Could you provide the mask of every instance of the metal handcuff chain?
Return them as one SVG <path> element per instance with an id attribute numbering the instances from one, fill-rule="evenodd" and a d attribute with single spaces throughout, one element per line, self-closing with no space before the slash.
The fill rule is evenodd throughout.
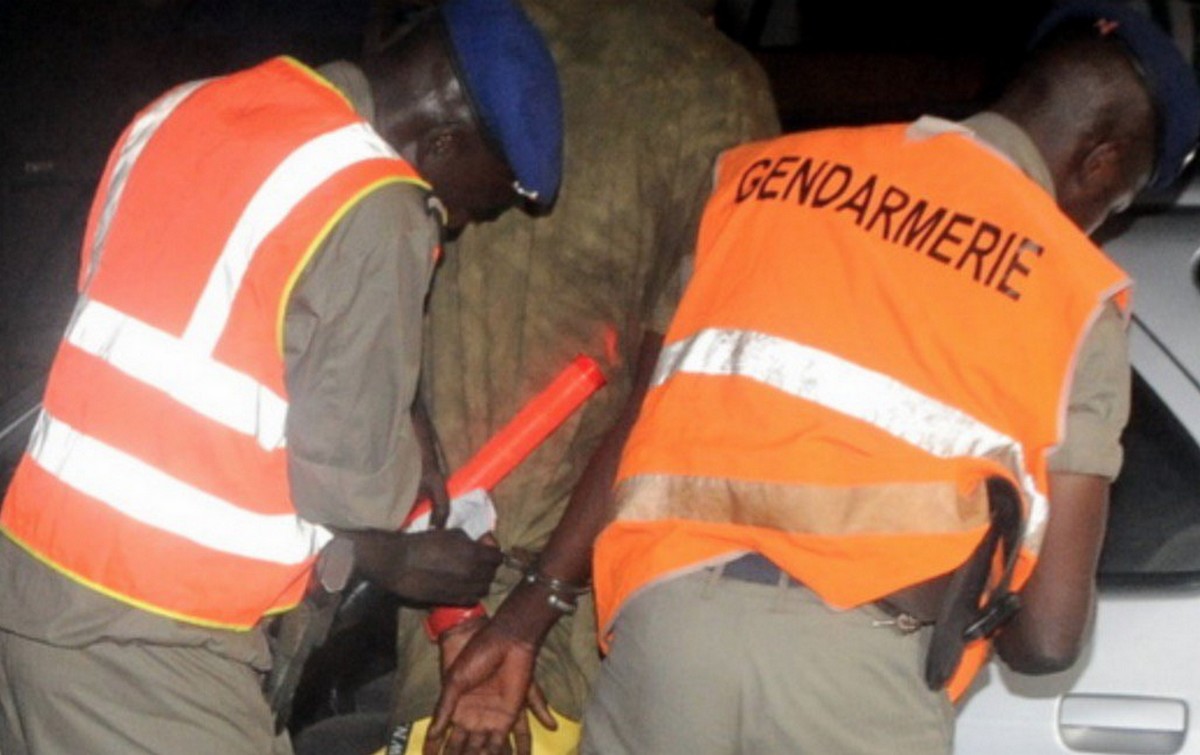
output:
<path id="1" fill-rule="evenodd" d="M 552 608 L 565 615 L 573 615 L 577 610 L 578 606 L 577 601 L 579 597 L 590 592 L 592 588 L 590 584 L 580 585 L 553 577 L 542 572 L 535 563 L 523 573 L 522 582 L 531 585 L 538 585 L 548 591 L 547 604 Z"/>

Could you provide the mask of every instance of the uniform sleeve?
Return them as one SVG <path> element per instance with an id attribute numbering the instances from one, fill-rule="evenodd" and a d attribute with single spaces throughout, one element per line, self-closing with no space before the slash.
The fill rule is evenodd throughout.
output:
<path id="1" fill-rule="evenodd" d="M 1085 338 L 1075 370 L 1070 394 L 1064 442 L 1048 459 L 1049 470 L 1053 472 L 1096 475 L 1114 480 L 1121 468 L 1123 457 L 1120 436 L 1129 418 L 1131 379 L 1128 351 L 1128 337 L 1122 317 L 1115 307 L 1110 305 L 1101 314 Z"/>
<path id="2" fill-rule="evenodd" d="M 336 225 L 306 270 L 289 303 L 285 323 L 285 363 L 290 405 L 287 423 L 289 477 L 294 504 L 303 519 L 344 529 L 397 529 L 413 502 L 420 472 L 420 453 L 409 416 L 419 374 L 423 304 L 431 274 L 438 227 L 427 212 L 424 193 L 409 184 L 389 184 L 369 194 Z"/>

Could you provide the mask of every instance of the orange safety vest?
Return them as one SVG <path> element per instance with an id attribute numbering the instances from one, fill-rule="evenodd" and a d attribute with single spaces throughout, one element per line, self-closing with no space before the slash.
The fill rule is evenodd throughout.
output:
<path id="1" fill-rule="evenodd" d="M 294 60 L 278 57 L 245 72 L 179 86 L 142 111 L 125 131 L 110 158 L 89 218 L 82 250 L 80 298 L 51 370 L 40 417 L 5 499 L 0 519 L 2 532 L 43 563 L 88 587 L 151 612 L 202 625 L 243 629 L 300 601 L 313 560 L 332 534 L 298 517 L 289 491 L 285 437 L 288 397 L 284 379 L 283 324 L 291 288 L 330 230 L 359 199 L 385 183 L 406 182 L 429 188 L 328 82 Z"/>
<path id="2" fill-rule="evenodd" d="M 624 453 L 617 480 L 618 516 L 596 543 L 595 584 L 602 641 L 624 600 L 655 582 L 755 550 L 767 557 L 835 607 L 856 607 L 952 570 L 964 562 L 989 524 L 983 478 L 1000 473 L 1015 483 L 1025 504 L 1026 532 L 1015 585 L 1028 578 L 1048 515 L 1046 457 L 1062 437 L 1069 382 L 1079 344 L 1104 302 L 1115 299 L 1124 308 L 1130 281 L 1059 210 L 1050 196 L 1010 163 L 959 132 L 918 138 L 901 124 L 798 134 L 734 149 L 722 156 L 716 188 L 702 220 L 694 276 L 670 328 L 652 385 Z"/>

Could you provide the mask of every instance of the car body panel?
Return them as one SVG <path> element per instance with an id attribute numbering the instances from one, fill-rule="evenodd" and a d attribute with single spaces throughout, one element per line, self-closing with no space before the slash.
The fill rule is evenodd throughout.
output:
<path id="1" fill-rule="evenodd" d="M 1200 616 L 1200 592 L 1186 589 L 1132 594 L 1104 594 L 1099 602 L 1094 635 L 1078 664 L 1070 671 L 1043 677 L 1020 676 L 993 662 L 986 672 L 982 687 L 963 703 L 956 734 L 955 753 L 976 755 L 1045 755 L 1076 752 L 1128 753 L 1200 753 L 1200 738 L 1189 733 L 1190 713 L 1200 702 L 1200 644 L 1193 639 Z"/>
<path id="2" fill-rule="evenodd" d="M 1079 662 L 1070 671 L 1042 677 L 1020 676 L 993 661 L 964 701 L 958 721 L 955 750 L 959 755 L 1047 755 L 1071 752 L 1200 754 L 1200 737 L 1191 732 L 1193 712 L 1200 709 L 1200 642 L 1195 641 L 1200 621 L 1200 589 L 1194 569 L 1200 567 L 1200 506 L 1183 514 L 1185 525 L 1173 524 L 1157 535 L 1150 553 L 1137 559 L 1136 568 L 1101 575 L 1101 589 L 1093 631 Z M 1185 208 L 1144 214 L 1134 219 L 1122 233 L 1105 244 L 1106 251 L 1135 278 L 1134 315 L 1130 330 L 1131 362 L 1140 377 L 1195 442 L 1200 434 L 1200 295 L 1196 285 L 1195 268 L 1200 241 L 1200 210 Z M 1135 480 L 1123 479 L 1119 489 L 1140 491 Z M 1192 465 L 1190 456 L 1166 461 Z M 1138 474 L 1127 462 L 1124 474 Z M 1122 501 L 1136 508 L 1141 501 Z M 1179 499 L 1181 508 L 1194 501 Z M 1122 533 L 1109 533 L 1115 542 Z"/>

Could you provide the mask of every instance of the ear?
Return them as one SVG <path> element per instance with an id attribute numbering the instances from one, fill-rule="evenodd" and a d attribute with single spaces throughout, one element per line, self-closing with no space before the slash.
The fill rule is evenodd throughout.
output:
<path id="1" fill-rule="evenodd" d="M 1113 192 L 1122 190 L 1125 179 L 1123 168 L 1124 160 L 1124 145 L 1117 141 L 1111 140 L 1097 143 L 1087 150 L 1080 161 L 1076 179 L 1082 192 L 1091 195 L 1108 195 Z"/>
<path id="2" fill-rule="evenodd" d="M 1090 234 L 1117 208 L 1116 204 L 1131 191 L 1132 186 L 1125 164 L 1128 158 L 1127 150 L 1130 145 L 1119 140 L 1107 140 L 1082 148 L 1072 166 L 1065 174 L 1066 181 L 1058 188 L 1057 197 L 1059 206 L 1081 229 Z"/>

